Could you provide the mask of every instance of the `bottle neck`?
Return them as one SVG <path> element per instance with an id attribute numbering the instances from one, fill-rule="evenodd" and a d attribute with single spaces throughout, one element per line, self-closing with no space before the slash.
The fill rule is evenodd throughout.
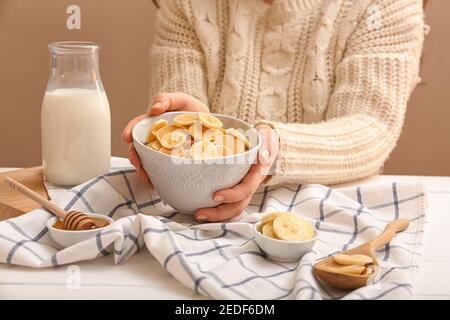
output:
<path id="1" fill-rule="evenodd" d="M 97 50 L 93 51 L 83 51 L 79 52 L 75 51 L 58 51 L 56 50 L 51 52 L 51 70 L 50 77 L 47 88 L 47 91 L 51 91 L 56 89 L 67 88 L 99 89 L 103 90 L 103 87 L 100 75 L 99 66 L 99 55 Z"/>

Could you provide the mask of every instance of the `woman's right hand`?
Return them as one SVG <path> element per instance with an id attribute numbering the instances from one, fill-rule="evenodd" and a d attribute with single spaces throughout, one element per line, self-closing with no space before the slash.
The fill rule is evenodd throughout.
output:
<path id="1" fill-rule="evenodd" d="M 140 179 L 147 182 L 151 188 L 152 186 L 147 174 L 143 168 L 139 157 L 133 145 L 133 141 L 131 132 L 134 126 L 143 119 L 150 116 L 156 116 L 169 111 L 209 112 L 208 107 L 202 102 L 190 95 L 183 93 L 160 93 L 153 98 L 152 104 L 147 112 L 131 120 L 124 129 L 122 133 L 122 139 L 124 142 L 129 144 L 128 157 L 131 163 L 136 169 L 137 174 Z"/>

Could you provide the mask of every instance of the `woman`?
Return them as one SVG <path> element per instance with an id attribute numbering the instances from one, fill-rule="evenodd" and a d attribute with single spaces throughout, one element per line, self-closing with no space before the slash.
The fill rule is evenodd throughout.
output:
<path id="1" fill-rule="evenodd" d="M 151 51 L 152 77 L 151 94 L 155 97 L 148 113 L 132 120 L 123 131 L 123 140 L 131 144 L 131 130 L 135 123 L 146 116 L 176 110 L 210 112 L 233 115 L 253 124 L 263 134 L 263 144 L 258 159 L 242 182 L 233 188 L 216 192 L 213 199 L 219 204 L 216 208 L 202 208 L 194 215 L 198 221 L 222 221 L 238 215 L 248 204 L 252 195 L 261 184 L 315 183 L 332 184 L 355 180 L 377 173 L 395 146 L 400 134 L 409 96 L 419 80 L 419 65 L 424 35 L 422 0 L 163 0 L 157 16 L 156 35 Z M 148 180 L 135 151 L 131 145 L 129 156 L 140 177 Z M 268 176 L 268 167 L 274 168 L 272 174 Z"/>

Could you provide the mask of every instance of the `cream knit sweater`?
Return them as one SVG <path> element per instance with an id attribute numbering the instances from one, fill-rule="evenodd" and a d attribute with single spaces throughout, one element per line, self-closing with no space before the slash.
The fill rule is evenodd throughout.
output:
<path id="1" fill-rule="evenodd" d="M 157 16 L 156 35 L 151 51 L 152 80 L 151 95 L 161 92 L 186 92 L 206 103 L 212 112 L 233 115 L 251 123 L 265 122 L 272 126 L 280 136 L 280 148 L 274 176 L 269 180 L 268 184 L 293 183 L 312 183 L 331 184 L 350 181 L 377 173 L 395 146 L 400 134 L 409 97 L 419 79 L 418 72 L 425 27 L 421 0 L 276 0 L 271 6 L 260 0 L 163 0 Z"/>

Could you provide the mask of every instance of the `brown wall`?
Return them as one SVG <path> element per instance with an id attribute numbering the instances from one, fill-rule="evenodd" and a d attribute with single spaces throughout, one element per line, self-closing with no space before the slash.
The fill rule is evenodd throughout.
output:
<path id="1" fill-rule="evenodd" d="M 449 39 L 450 21 L 448 14 L 450 10 L 450 1 L 434 0 L 429 0 L 426 9 L 427 23 L 431 26 L 431 30 L 426 39 L 421 72 L 422 84 L 417 87 L 410 101 L 404 128 L 399 144 L 386 164 L 383 172 L 394 174 L 439 175 L 450 175 L 450 58 L 450 43 Z"/>
<path id="2" fill-rule="evenodd" d="M 155 9 L 151 0 L 79 0 L 75 1 L 57 0 L 0 0 L 0 166 L 29 166 L 40 164 L 40 106 L 49 73 L 49 54 L 46 47 L 47 43 L 57 40 L 91 40 L 102 44 L 101 61 L 102 78 L 109 98 L 112 112 L 113 155 L 126 156 L 126 146 L 120 142 L 120 132 L 128 120 L 145 109 L 148 102 L 148 86 L 149 78 L 148 49 L 151 42 Z M 450 21 L 446 15 L 450 10 L 450 1 L 433 0 L 428 4 L 427 11 L 428 22 L 432 27 L 432 31 L 427 39 L 422 71 L 423 84 L 417 88 L 410 103 L 405 126 L 399 145 L 385 166 L 385 173 L 405 174 L 450 175 L 450 127 L 447 123 L 450 118 L 450 110 L 447 106 L 450 99 L 450 44 L 447 40 Z M 77 3 L 82 9 L 82 21 L 81 30 L 66 30 L 66 6 Z"/>
<path id="3" fill-rule="evenodd" d="M 49 74 L 49 53 L 46 46 L 50 42 L 60 40 L 86 40 L 98 42 L 103 46 L 100 55 L 102 79 L 109 99 L 112 115 L 112 147 L 113 155 L 126 155 L 126 147 L 120 140 L 120 132 L 130 118 L 146 109 L 148 102 L 149 67 L 148 56 L 148 49 L 152 40 L 154 18 L 156 10 L 151 0 L 38 0 L 0 0 L 0 166 L 29 166 L 39 164 L 41 159 L 40 142 L 40 108 Z M 81 7 L 81 30 L 66 30 L 66 7 L 74 3 Z"/>

